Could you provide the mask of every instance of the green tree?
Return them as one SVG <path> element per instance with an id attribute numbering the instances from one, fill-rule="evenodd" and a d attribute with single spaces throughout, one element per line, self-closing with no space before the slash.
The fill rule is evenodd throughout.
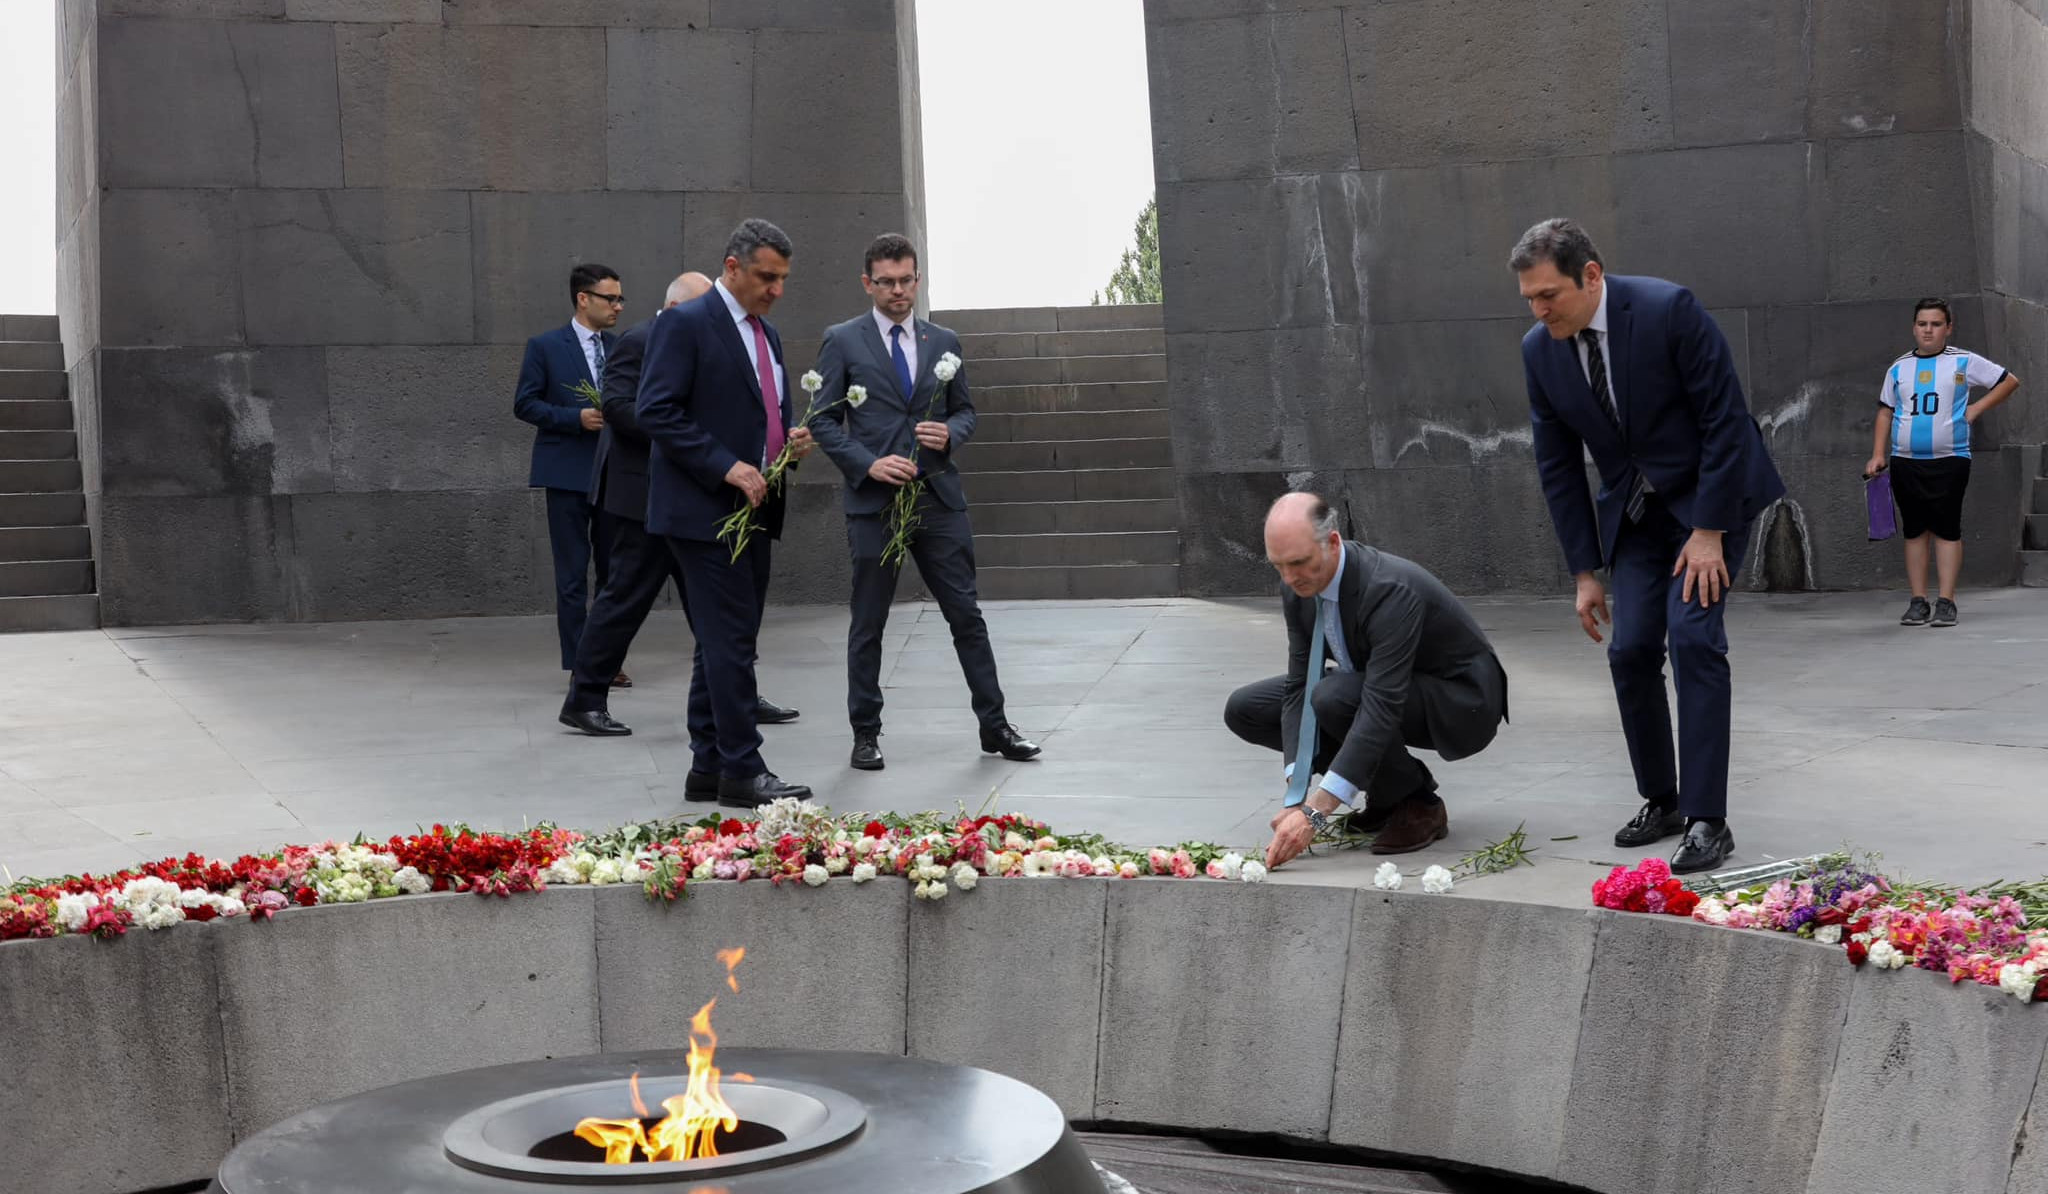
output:
<path id="1" fill-rule="evenodd" d="M 1096 292 L 1091 299 L 1092 305 L 1160 303 L 1162 295 L 1158 232 L 1158 206 L 1155 198 L 1147 202 L 1134 224 L 1135 248 L 1125 250 L 1104 291 Z"/>

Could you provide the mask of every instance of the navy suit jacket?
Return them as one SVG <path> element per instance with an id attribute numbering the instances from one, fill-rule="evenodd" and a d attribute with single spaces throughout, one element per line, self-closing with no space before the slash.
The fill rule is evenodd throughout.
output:
<path id="1" fill-rule="evenodd" d="M 514 415 L 536 427 L 528 485 L 588 493 L 600 434 L 581 428 L 580 412 L 590 404 L 571 389 L 581 380 L 597 385 L 574 329 L 567 325 L 531 338 L 527 343 L 514 399 Z M 600 333 L 608 355 L 615 341 L 610 333 Z"/>
<path id="2" fill-rule="evenodd" d="M 654 320 L 650 319 L 625 330 L 608 353 L 601 391 L 605 426 L 600 436 L 590 482 L 591 500 L 610 515 L 644 523 L 647 514 L 649 446 L 637 422 L 636 401 L 646 342 Z"/>
<path id="3" fill-rule="evenodd" d="M 1549 511 L 1570 570 L 1576 574 L 1610 563 L 1628 496 L 1640 472 L 1672 515 L 1686 527 L 1735 532 L 1786 492 L 1745 403 L 1727 340 L 1688 289 L 1656 278 L 1607 275 L 1608 358 L 1619 429 L 1593 396 L 1573 340 L 1555 340 L 1541 323 L 1525 334 L 1522 344 L 1538 468 Z M 1603 483 L 1596 500 L 1589 501 L 1583 458 L 1589 450 Z"/>
<path id="4" fill-rule="evenodd" d="M 926 476 L 930 493 L 950 509 L 965 510 L 966 502 L 952 454 L 969 441 L 977 424 L 963 366 L 948 383 L 938 382 L 933 370 L 938 358 L 948 353 L 960 356 L 960 340 L 951 330 L 920 320 L 913 320 L 918 360 L 912 395 L 904 395 L 893 363 L 871 311 L 827 329 L 815 366 L 825 382 L 816 397 L 817 408 L 839 403 L 810 421 L 809 425 L 820 447 L 845 476 L 844 510 L 849 514 L 877 514 L 888 506 L 898 487 L 871 478 L 867 472 L 877 458 L 893 454 L 915 459 Z M 913 426 L 928 419 L 947 423 L 950 441 L 946 450 L 917 449 Z M 856 409 L 840 404 L 848 386 L 864 385 L 869 399 Z"/>
<path id="5" fill-rule="evenodd" d="M 637 424 L 650 442 L 648 532 L 687 540 L 716 541 L 718 524 L 746 500 L 740 490 L 726 483 L 725 475 L 740 460 L 765 470 L 766 412 L 757 375 L 721 293 L 715 288 L 699 298 L 677 306 L 657 317 L 649 333 L 636 402 Z M 772 493 L 762 504 L 762 528 L 772 537 L 779 536 L 786 497 Z M 792 426 L 786 364 L 779 399 L 784 429 Z M 765 332 L 775 361 L 783 362 L 780 337 L 771 324 Z"/>

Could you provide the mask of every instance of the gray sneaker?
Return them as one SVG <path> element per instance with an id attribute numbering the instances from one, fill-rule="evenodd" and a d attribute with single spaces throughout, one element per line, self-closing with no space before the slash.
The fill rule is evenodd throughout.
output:
<path id="1" fill-rule="evenodd" d="M 1958 616 L 1956 605 L 1953 600 L 1946 598 L 1938 598 L 1935 604 L 1934 611 L 1930 625 L 1936 627 L 1952 627 L 1957 624 Z"/>
<path id="2" fill-rule="evenodd" d="M 1929 623 L 1931 615 L 1929 603 L 1924 597 L 1915 596 L 1910 600 L 1908 608 L 1900 620 L 1901 626 L 1923 626 Z"/>

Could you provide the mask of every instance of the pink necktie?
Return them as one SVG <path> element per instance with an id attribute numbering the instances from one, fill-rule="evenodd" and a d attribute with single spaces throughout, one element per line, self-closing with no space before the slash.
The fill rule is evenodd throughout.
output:
<path id="1" fill-rule="evenodd" d="M 752 330 L 756 350 L 755 360 L 767 421 L 767 430 L 764 463 L 772 464 L 780 454 L 785 440 L 780 408 L 780 396 L 775 380 L 774 363 L 762 323 L 759 318 L 750 315 L 747 320 Z"/>

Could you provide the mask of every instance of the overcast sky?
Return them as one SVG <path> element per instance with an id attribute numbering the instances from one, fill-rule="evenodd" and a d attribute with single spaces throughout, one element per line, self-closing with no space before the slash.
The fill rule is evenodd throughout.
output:
<path id="1" fill-rule="evenodd" d="M 1086 303 L 1113 268 L 1153 184 L 1140 0 L 1034 0 L 1026 5 L 987 0 L 917 0 L 926 177 L 927 297 L 935 308 Z M 9 164 L 0 194 L 0 313 L 54 312 L 54 0 L 0 0 L 0 161 Z"/>

